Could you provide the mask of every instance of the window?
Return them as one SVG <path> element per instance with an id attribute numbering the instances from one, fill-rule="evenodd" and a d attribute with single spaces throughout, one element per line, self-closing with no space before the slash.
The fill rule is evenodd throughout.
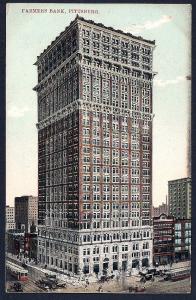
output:
<path id="1" fill-rule="evenodd" d="M 176 224 L 175 225 L 175 232 L 177 230 L 181 230 L 181 225 L 182 224 L 178 223 Z"/>
<path id="2" fill-rule="evenodd" d="M 139 244 L 137 243 L 135 244 L 133 244 L 133 252 L 135 250 L 139 250 Z"/>

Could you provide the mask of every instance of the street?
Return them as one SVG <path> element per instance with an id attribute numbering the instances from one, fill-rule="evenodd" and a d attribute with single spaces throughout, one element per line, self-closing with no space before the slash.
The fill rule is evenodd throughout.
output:
<path id="1" fill-rule="evenodd" d="M 44 274 L 39 267 L 29 268 L 28 279 L 26 282 L 21 282 L 23 289 L 23 293 L 96 293 L 101 291 L 103 293 L 129 293 L 129 287 L 146 288 L 141 292 L 138 291 L 137 293 L 153 294 L 170 293 L 190 293 L 191 289 L 190 278 L 174 282 L 170 281 L 166 281 L 160 276 L 155 276 L 155 282 L 147 281 L 145 284 L 140 282 L 141 276 L 139 275 L 133 275 L 129 277 L 123 275 L 114 279 L 112 279 L 107 282 L 100 283 L 98 282 L 91 282 L 90 284 L 86 284 L 86 281 L 79 281 L 75 278 L 69 278 L 65 279 L 67 286 L 66 288 L 60 288 L 48 291 L 38 287 L 35 283 L 38 279 L 43 278 Z M 7 270 L 6 275 L 6 288 L 7 292 L 14 292 L 13 290 L 9 290 L 12 284 L 17 281 L 9 273 Z M 190 266 L 190 261 L 173 264 L 173 269 L 181 267 Z"/>
<path id="2" fill-rule="evenodd" d="M 60 293 L 92 293 L 97 292 L 100 286 L 101 286 L 103 293 L 128 293 L 128 286 L 133 284 L 139 287 L 142 285 L 139 283 L 139 277 L 134 276 L 126 279 L 126 283 L 121 280 L 117 281 L 118 280 L 111 280 L 110 282 L 106 282 L 101 285 L 97 283 L 93 283 L 88 286 L 84 285 L 78 286 L 67 285 L 69 286 L 65 289 L 61 289 L 49 291 L 44 290 L 38 287 L 35 283 L 33 279 L 29 275 L 29 280 L 22 283 L 24 293 Z M 144 285 L 146 290 L 142 293 L 149 294 L 174 293 L 191 293 L 190 279 L 186 279 L 177 281 L 178 282 L 165 281 L 159 278 L 158 278 L 153 282 L 148 282 Z M 8 273 L 7 275 L 7 290 L 9 293 L 9 288 L 15 281 Z"/>
<path id="3" fill-rule="evenodd" d="M 145 293 L 150 294 L 175 293 L 181 294 L 186 293 L 191 293 L 191 290 L 190 279 L 183 279 L 185 280 L 181 280 L 174 282 L 168 281 L 164 281 L 154 282 L 153 284 L 146 288 L 146 289 Z"/>
<path id="4" fill-rule="evenodd" d="M 31 293 L 37 293 L 44 292 L 43 290 L 38 287 L 37 286 L 34 282 L 32 278 L 30 276 L 28 280 L 29 281 L 23 282 L 21 282 L 21 284 L 23 288 L 23 292 L 26 293 L 24 292 Z M 6 272 L 6 288 L 7 292 L 16 292 L 12 290 L 10 290 L 10 288 L 14 283 L 15 281 L 16 283 L 16 279 L 12 276 L 8 273 L 10 272 Z"/>

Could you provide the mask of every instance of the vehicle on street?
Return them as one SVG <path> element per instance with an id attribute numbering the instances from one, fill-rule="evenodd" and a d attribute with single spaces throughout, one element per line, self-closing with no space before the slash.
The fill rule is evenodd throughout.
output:
<path id="1" fill-rule="evenodd" d="M 54 290 L 58 288 L 65 288 L 67 286 L 66 282 L 62 281 L 58 281 L 57 279 L 53 278 L 43 278 L 39 279 L 39 280 L 35 282 L 38 287 L 40 287 L 40 288 L 45 290 L 46 289 Z"/>
<path id="2" fill-rule="evenodd" d="M 140 282 L 145 283 L 147 281 L 151 281 L 149 280 L 153 281 L 155 280 L 155 279 L 153 274 L 146 274 L 146 275 L 141 277 Z"/>
<path id="3" fill-rule="evenodd" d="M 14 262 L 7 261 L 6 264 L 6 268 L 10 273 L 10 274 L 18 280 L 20 281 L 24 281 L 28 280 L 28 270 L 27 270 L 22 267 L 18 265 L 13 263 Z"/>
<path id="4" fill-rule="evenodd" d="M 41 288 L 42 289 L 52 289 L 56 287 L 56 284 L 54 284 L 50 281 L 46 279 L 41 279 L 35 282 L 37 286 Z"/>
<path id="5" fill-rule="evenodd" d="M 147 274 L 153 274 L 154 276 L 159 275 L 160 275 L 160 271 L 155 268 L 149 268 L 151 269 L 147 269 Z"/>
<path id="6" fill-rule="evenodd" d="M 101 283 L 105 282 L 109 281 L 109 280 L 114 278 L 116 276 L 113 274 L 110 276 L 102 275 L 99 280 L 99 282 L 103 282 Z"/>
<path id="7" fill-rule="evenodd" d="M 186 269 L 174 269 L 167 272 L 163 275 L 164 280 L 168 280 L 175 281 L 182 280 L 190 277 L 191 276 L 191 272 L 190 268 Z"/>
<path id="8" fill-rule="evenodd" d="M 16 292 L 23 292 L 23 290 L 22 286 L 20 282 L 15 282 L 14 284 L 10 286 L 10 291 L 14 290 Z"/>

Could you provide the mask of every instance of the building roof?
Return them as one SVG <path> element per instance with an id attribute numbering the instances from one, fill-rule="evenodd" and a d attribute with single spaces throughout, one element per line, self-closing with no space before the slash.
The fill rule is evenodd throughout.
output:
<path id="1" fill-rule="evenodd" d="M 54 44 L 58 43 L 58 42 L 64 34 L 70 27 L 71 26 L 78 20 L 86 22 L 86 23 L 98 26 L 104 29 L 110 30 L 115 32 L 118 33 L 122 34 L 128 37 L 130 37 L 136 40 L 138 40 L 149 43 L 150 44 L 155 45 L 155 40 L 152 41 L 150 40 L 145 39 L 140 36 L 136 36 L 130 33 L 123 32 L 122 30 L 115 29 L 112 27 L 108 27 L 104 25 L 101 23 L 97 23 L 92 20 L 88 20 L 78 15 L 77 15 L 75 19 L 72 21 L 70 23 L 65 29 L 65 30 L 60 33 L 55 39 L 55 40 L 52 41 L 50 45 L 48 45 L 46 49 L 44 49 L 42 53 L 38 56 L 37 57 L 37 61 L 39 60 L 41 56 L 50 50 Z M 37 63 L 36 61 L 35 65 Z"/>
<path id="2" fill-rule="evenodd" d="M 130 33 L 123 32 L 122 30 L 115 29 L 112 27 L 108 27 L 104 25 L 101 23 L 97 23 L 91 20 L 87 20 L 82 17 L 78 16 L 77 15 L 76 19 L 80 19 L 79 20 L 87 22 L 87 23 L 95 25 L 105 29 L 114 31 L 114 32 L 122 34 L 135 39 L 143 41 L 149 43 L 153 45 L 155 44 L 155 40 L 151 41 L 152 40 L 147 40 L 143 38 L 140 36 L 136 36 Z"/>
<path id="3" fill-rule="evenodd" d="M 165 214 L 166 213 L 161 213 L 159 216 L 155 217 L 153 217 L 153 221 L 159 221 L 157 222 L 161 221 L 165 221 L 174 220 L 174 216 Z"/>
<path id="4" fill-rule="evenodd" d="M 171 180 L 169 180 L 168 183 L 171 183 L 181 181 L 187 181 L 191 180 L 191 177 L 184 177 L 186 178 L 182 178 Z"/>

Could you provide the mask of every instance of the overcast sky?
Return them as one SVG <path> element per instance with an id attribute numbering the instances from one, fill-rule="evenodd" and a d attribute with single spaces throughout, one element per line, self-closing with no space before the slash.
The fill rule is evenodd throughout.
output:
<path id="1" fill-rule="evenodd" d="M 114 28 L 129 32 L 147 39 L 156 40 L 156 45 L 154 56 L 153 70 L 158 72 L 154 80 L 153 99 L 154 120 L 153 127 L 153 203 L 157 205 L 164 201 L 167 193 L 167 181 L 187 176 L 188 154 L 188 132 L 190 116 L 190 90 L 191 86 L 190 73 L 191 54 L 190 50 L 191 34 L 191 5 L 163 4 L 83 4 L 24 4 L 7 4 L 7 30 L 6 77 L 7 84 L 6 88 L 7 114 L 6 134 L 7 138 L 6 146 L 7 159 L 6 157 L 7 170 L 6 203 L 13 206 L 15 196 L 27 195 L 37 195 L 37 130 L 35 125 L 37 121 L 37 102 L 36 93 L 31 89 L 37 84 L 37 71 L 34 65 L 36 58 L 75 17 L 75 13 L 70 13 L 68 9 L 98 9 L 99 14 L 79 14 L 84 17 Z M 35 14 L 22 12 L 26 8 L 38 8 L 47 9 L 47 13 L 39 13 Z M 54 8 L 64 9 L 64 13 L 60 14 L 48 12 Z"/>

